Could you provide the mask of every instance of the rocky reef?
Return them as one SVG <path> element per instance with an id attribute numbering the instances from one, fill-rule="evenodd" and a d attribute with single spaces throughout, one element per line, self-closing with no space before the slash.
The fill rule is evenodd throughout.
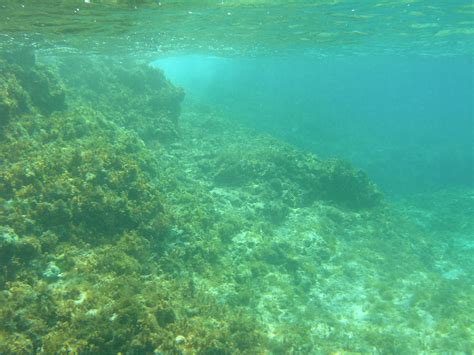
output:
<path id="1" fill-rule="evenodd" d="M 161 71 L 129 61 L 87 57 L 37 58 L 27 49 L 0 56 L 0 353 L 66 353 L 221 354 L 306 353 L 343 351 L 404 353 L 411 351 L 470 350 L 472 295 L 463 282 L 473 274 L 453 264 L 444 264 L 445 277 L 434 271 L 445 251 L 430 246 L 428 232 L 419 226 L 419 218 L 406 216 L 383 201 L 381 193 L 365 174 L 341 160 L 325 161 L 262 134 L 247 130 L 210 110 L 189 109 L 180 116 L 183 91 L 168 82 Z M 468 217 L 459 232 L 468 235 L 473 228 Z"/>
<path id="2" fill-rule="evenodd" d="M 141 67 L 127 72 L 126 67 L 116 64 L 98 79 L 105 81 L 97 92 L 90 94 L 94 86 L 83 87 L 97 72 L 83 71 L 75 78 L 59 76 L 61 69 L 57 62 L 48 66 L 37 63 L 33 58 L 21 65 L 13 63 L 23 52 L 5 56 L 1 63 L 1 74 L 5 78 L 2 99 L 2 125 L 0 186 L 1 224 L 0 244 L 1 268 L 0 353 L 65 352 L 136 352 L 177 351 L 185 347 L 200 349 L 240 347 L 234 344 L 244 335 L 228 329 L 243 329 L 252 340 L 260 337 L 252 321 L 244 315 L 226 318 L 226 307 L 215 304 L 213 300 L 200 295 L 188 277 L 185 281 L 169 272 L 164 274 L 170 259 L 159 256 L 166 252 L 166 241 L 173 236 L 176 220 L 165 193 L 179 181 L 152 131 L 146 138 L 153 136 L 154 153 L 150 151 L 140 135 L 152 127 L 161 132 L 176 128 L 182 91 L 172 86 L 159 71 Z M 137 112 L 124 118 L 120 113 L 129 106 L 131 111 L 141 109 L 139 122 Z M 213 317 L 223 321 L 218 325 L 207 324 Z M 261 342 L 257 342 L 240 346 L 254 347 Z M 90 67 L 96 69 L 103 63 L 99 61 Z M 169 137 L 160 135 L 163 143 Z M 72 65 L 70 60 L 60 65 Z"/>

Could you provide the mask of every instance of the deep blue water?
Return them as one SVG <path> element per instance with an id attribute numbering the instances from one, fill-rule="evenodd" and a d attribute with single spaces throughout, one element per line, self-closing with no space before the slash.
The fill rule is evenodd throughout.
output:
<path id="1" fill-rule="evenodd" d="M 269 58 L 225 58 L 200 55 L 189 55 L 161 59 L 154 63 L 163 69 L 171 81 L 185 87 L 188 102 L 198 102 L 222 108 L 234 117 L 251 126 L 284 138 L 292 143 L 326 157 L 346 158 L 365 171 L 387 192 L 395 194 L 474 184 L 473 157 L 474 126 L 473 109 L 474 98 L 472 57 L 466 56 L 435 57 L 431 56 L 350 56 L 316 58 L 304 56 Z"/>

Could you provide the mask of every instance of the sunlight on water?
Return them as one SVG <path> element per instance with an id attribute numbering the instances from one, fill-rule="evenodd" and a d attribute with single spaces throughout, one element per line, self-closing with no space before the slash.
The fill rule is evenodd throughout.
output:
<path id="1" fill-rule="evenodd" d="M 418 53 L 429 55 L 466 54 L 472 52 L 473 38 L 472 2 L 465 0 L 450 1 L 442 6 L 433 5 L 431 1 L 312 1 L 210 1 L 205 5 L 200 1 L 191 2 L 151 1 L 146 5 L 126 5 L 114 8 L 115 1 L 93 1 L 89 3 L 71 0 L 62 2 L 59 6 L 53 2 L 25 1 L 21 4 L 15 1 L 6 1 L 2 8 L 4 21 L 0 22 L 1 45 L 10 45 L 19 40 L 44 48 L 59 46 L 73 50 L 128 54 L 132 51 L 136 54 L 154 53 L 159 55 L 174 52 L 202 51 L 216 54 L 244 56 L 261 53 L 296 53 L 309 50 L 319 55 L 366 53 L 387 53 L 391 54 Z"/>

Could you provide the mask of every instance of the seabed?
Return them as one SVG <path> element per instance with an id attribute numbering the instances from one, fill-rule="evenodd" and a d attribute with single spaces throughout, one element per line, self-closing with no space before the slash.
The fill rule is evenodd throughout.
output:
<path id="1" fill-rule="evenodd" d="M 365 173 L 341 160 L 324 160 L 272 137 L 241 126 L 213 107 L 186 105 L 181 108 L 184 92 L 168 81 L 160 70 L 137 64 L 79 57 L 37 58 L 29 51 L 6 55 L 0 59 L 0 206 L 0 354 L 45 353 L 217 354 L 408 353 L 472 352 L 474 348 L 474 261 L 474 189 L 445 190 L 396 201 L 387 200 Z"/>

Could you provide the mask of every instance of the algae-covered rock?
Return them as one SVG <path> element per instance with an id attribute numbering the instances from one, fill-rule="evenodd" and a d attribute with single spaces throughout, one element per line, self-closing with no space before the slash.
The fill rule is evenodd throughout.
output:
<path id="1" fill-rule="evenodd" d="M 181 103 L 184 97 L 184 91 L 170 83 L 165 77 L 162 71 L 145 64 L 137 64 L 133 62 L 119 62 L 110 58 L 104 59 L 92 59 L 81 57 L 73 57 L 62 61 L 60 65 L 60 73 L 67 86 L 70 100 L 81 102 L 86 105 L 90 105 L 104 113 L 108 119 L 124 127 L 134 130 L 146 141 L 154 141 L 167 142 L 176 140 L 178 134 L 178 121 Z"/>
<path id="2" fill-rule="evenodd" d="M 151 179 L 156 174 L 157 168 L 151 157 L 145 153 L 143 143 L 134 133 L 121 131 L 112 123 L 108 123 L 91 111 L 77 111 L 73 113 L 53 115 L 47 120 L 38 121 L 28 116 L 17 122 L 26 128 L 20 136 L 7 133 L 5 144 L 0 147 L 0 152 L 7 159 L 0 174 L 1 198 L 10 202 L 11 207 L 1 221 L 13 227 L 19 232 L 42 232 L 48 230 L 54 231 L 64 238 L 74 237 L 94 241 L 110 237 L 125 230 L 140 228 L 145 232 L 153 229 L 155 233 L 160 231 L 162 206 L 159 189 L 155 187 Z M 34 149 L 39 145 L 42 149 Z"/>
<path id="3" fill-rule="evenodd" d="M 42 65 L 36 64 L 33 51 L 29 49 L 19 49 L 19 50 L 8 52 L 0 56 L 0 127 L 4 125 L 14 117 L 18 115 L 30 112 L 38 112 L 46 115 L 65 108 L 65 92 L 60 80 L 56 74 L 46 66 Z"/>
<path id="4" fill-rule="evenodd" d="M 326 161 L 320 160 L 311 154 L 306 154 L 280 144 L 273 147 L 263 147 L 250 150 L 245 149 L 227 150 L 215 159 L 214 178 L 217 184 L 231 186 L 244 186 L 257 183 L 261 185 L 264 193 L 269 197 L 279 197 L 286 203 L 290 205 L 306 205 L 316 200 L 326 200 L 354 209 L 373 207 L 381 202 L 382 196 L 375 185 L 368 178 L 364 172 L 356 170 L 348 163 L 340 160 Z M 279 214 L 278 209 L 273 201 L 272 215 Z"/>
<path id="5" fill-rule="evenodd" d="M 55 88 L 55 70 L 24 59 L 21 65 L 6 62 L 4 74 L 24 95 L 25 111 L 18 110 L 18 96 L 5 96 L 10 113 L 1 133 L 0 148 L 0 226 L 0 347 L 0 353 L 182 353 L 221 353 L 234 348 L 237 352 L 260 353 L 265 334 L 246 310 L 237 312 L 220 303 L 201 286 L 193 283 L 193 272 L 211 273 L 210 262 L 219 262 L 220 253 L 213 244 L 220 236 L 238 230 L 240 222 L 227 219 L 228 223 L 220 228 L 212 227 L 217 217 L 208 193 L 193 181 L 180 181 L 181 170 L 170 162 L 162 148 L 148 149 L 143 139 L 162 142 L 177 135 L 177 121 L 182 92 L 167 82 L 161 72 L 145 67 L 130 70 L 113 63 L 110 68 L 87 66 L 65 78 L 68 105 L 59 111 L 60 84 Z M 194 244 L 190 240 L 208 234 L 205 241 Z M 34 96 L 42 90 L 46 95 Z"/>
<path id="6" fill-rule="evenodd" d="M 18 80 L 14 73 L 8 71 L 6 62 L 0 59 L 0 128 L 6 124 L 15 116 L 29 110 L 28 103 L 29 98 L 28 94 L 18 81 Z"/>
<path id="7" fill-rule="evenodd" d="M 24 68 L 31 68 L 35 66 L 36 62 L 35 52 L 33 47 L 27 46 L 21 46 L 1 53 L 0 56 L 9 63 L 18 65 Z"/>
<path id="8" fill-rule="evenodd" d="M 30 97 L 32 105 L 41 113 L 46 115 L 55 111 L 59 111 L 65 109 L 65 91 L 60 81 L 54 72 L 49 70 L 45 65 L 37 65 L 31 68 L 18 71 L 17 75 L 22 85 L 28 93 Z"/>
<path id="9" fill-rule="evenodd" d="M 31 236 L 20 237 L 13 229 L 7 226 L 0 226 L 0 288 L 4 286 L 5 282 L 14 279 L 18 273 L 23 273 L 29 264 L 41 254 L 41 244 L 38 238 Z"/>
<path id="10" fill-rule="evenodd" d="M 369 208 L 379 205 L 382 200 L 382 194 L 373 182 L 369 180 L 368 176 L 365 172 L 356 169 L 347 162 L 342 160 L 329 161 L 324 164 L 325 168 L 318 177 L 318 187 L 319 191 L 311 191 L 310 194 L 318 195 L 319 194 L 325 199 L 331 200 L 351 208 L 359 209 L 360 208 Z"/>
<path id="11" fill-rule="evenodd" d="M 470 253 L 466 247 L 459 271 L 438 263 L 446 248 L 418 233 L 419 215 L 414 225 L 380 201 L 381 195 L 365 175 L 342 161 L 326 161 L 206 113 L 196 112 L 182 121 L 181 143 L 149 146 L 144 142 L 165 141 L 154 133 L 149 137 L 141 129 L 156 124 L 159 130 L 175 129 L 179 106 L 160 75 L 143 67 L 132 69 L 112 62 L 110 71 L 97 61 L 86 60 L 83 67 L 74 61 L 69 67 L 79 71 L 66 75 L 67 106 L 64 111 L 43 112 L 21 81 L 21 69 L 44 71 L 25 54 L 20 65 L 9 64 L 3 73 L 25 93 L 26 111 L 14 109 L 0 135 L 0 354 L 58 353 L 189 354 L 256 354 L 277 353 L 385 352 L 400 353 L 449 349 L 462 352 L 470 348 L 472 296 L 458 277 L 467 277 Z M 471 224 L 460 222 L 455 238 L 469 235 Z M 449 226 L 443 209 L 443 241 Z M 434 271 L 439 267 L 448 267 L 442 275 Z M 462 200 L 470 207 L 470 194 Z"/>

